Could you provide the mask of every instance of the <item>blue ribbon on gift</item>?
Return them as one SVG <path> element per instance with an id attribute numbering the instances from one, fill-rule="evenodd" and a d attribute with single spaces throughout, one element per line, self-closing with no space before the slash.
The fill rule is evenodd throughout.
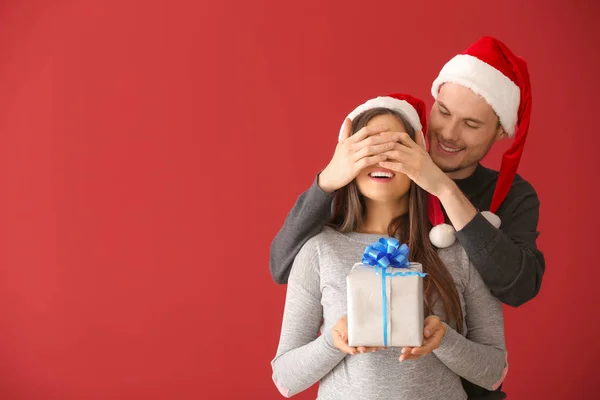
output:
<path id="1" fill-rule="evenodd" d="M 400 242 L 394 238 L 380 238 L 379 241 L 367 246 L 362 257 L 362 264 L 375 267 L 375 274 L 381 275 L 382 281 L 383 326 L 384 346 L 388 346 L 387 301 L 386 278 L 398 276 L 416 276 L 424 277 L 428 274 L 417 271 L 411 271 L 390 273 L 386 272 L 388 267 L 409 269 L 410 265 L 408 258 L 409 248 L 405 243 L 400 246 Z"/>

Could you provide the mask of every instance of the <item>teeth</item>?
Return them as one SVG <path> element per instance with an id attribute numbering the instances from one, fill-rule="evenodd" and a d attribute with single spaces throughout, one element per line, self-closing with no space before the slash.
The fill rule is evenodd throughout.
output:
<path id="1" fill-rule="evenodd" d="M 388 178 L 392 178 L 393 176 L 393 174 L 388 172 L 373 172 L 369 175 L 372 177 Z"/>
<path id="2" fill-rule="evenodd" d="M 451 152 L 457 152 L 461 150 L 462 149 L 455 149 L 444 146 L 442 143 L 439 143 L 441 148 L 446 151 Z"/>

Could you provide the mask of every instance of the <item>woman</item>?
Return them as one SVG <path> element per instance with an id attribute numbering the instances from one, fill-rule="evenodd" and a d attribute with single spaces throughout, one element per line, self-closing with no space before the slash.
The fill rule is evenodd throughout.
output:
<path id="1" fill-rule="evenodd" d="M 460 377 L 493 391 L 503 382 L 507 369 L 501 304 L 490 292 L 458 243 L 449 244 L 447 248 L 436 250 L 431 243 L 428 234 L 432 226 L 427 217 L 428 195 L 405 175 L 386 170 L 374 163 L 362 170 L 355 180 L 337 192 L 330 226 L 306 243 L 296 258 L 289 279 L 281 335 L 276 357 L 272 362 L 274 382 L 284 396 L 290 397 L 320 382 L 318 399 L 467 399 Z M 339 336 L 344 329 L 346 310 L 346 277 L 355 263 L 360 261 L 366 246 L 385 236 L 392 236 L 409 245 L 411 261 L 421 263 L 426 274 L 424 294 L 427 317 L 426 329 L 441 332 L 441 343 L 432 353 L 403 362 L 407 357 L 400 348 L 367 349 L 368 353 L 356 355 Z M 405 132 L 414 140 L 423 143 L 424 107 L 423 102 L 405 94 L 371 99 L 351 113 L 345 129 L 351 129 L 354 135 L 345 140 L 350 141 L 384 125 L 390 131 Z"/>

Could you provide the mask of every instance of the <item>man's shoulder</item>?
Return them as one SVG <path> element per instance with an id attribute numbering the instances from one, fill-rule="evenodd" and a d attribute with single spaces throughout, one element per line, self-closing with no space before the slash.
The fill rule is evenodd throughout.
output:
<path id="1" fill-rule="evenodd" d="M 517 173 L 511 185 L 508 196 L 512 196 L 531 195 L 537 197 L 537 193 L 535 189 L 532 184 L 521 175 Z M 498 178 L 499 171 L 489 168 L 481 166 L 485 173 L 487 180 L 491 181 L 495 184 Z"/>

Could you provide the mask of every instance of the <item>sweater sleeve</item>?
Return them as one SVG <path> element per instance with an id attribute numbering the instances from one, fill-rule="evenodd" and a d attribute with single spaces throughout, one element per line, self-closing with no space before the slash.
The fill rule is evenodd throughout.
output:
<path id="1" fill-rule="evenodd" d="M 501 303 L 491 293 L 474 267 L 470 266 L 469 276 L 464 295 L 465 303 L 465 319 L 468 330 L 466 337 L 462 336 L 449 326 L 439 348 L 433 352 L 446 366 L 460 376 L 476 385 L 489 390 L 495 390 L 500 386 L 506 375 L 508 369 L 507 354 L 505 348 L 504 323 Z"/>
<path id="2" fill-rule="evenodd" d="M 343 360 L 346 355 L 334 346 L 331 332 L 324 332 L 319 337 L 319 331 L 323 318 L 318 257 L 318 249 L 314 241 L 309 241 L 300 251 L 294 262 L 289 279 L 280 338 L 278 349 L 275 357 L 271 363 L 273 371 L 272 378 L 280 393 L 286 397 L 290 397 L 310 387 L 319 381 L 337 365 Z"/>
<path id="3" fill-rule="evenodd" d="M 501 217 L 502 221 L 500 229 L 495 228 L 479 213 L 462 229 L 457 232 L 457 237 L 472 262 L 493 294 L 505 304 L 515 307 L 519 306 L 535 297 L 539 292 L 545 268 L 545 261 L 542 253 L 537 247 L 536 241 L 539 234 L 537 230 L 539 215 L 539 200 L 533 188 L 527 184 L 528 188 L 527 192 L 515 199 L 507 205 Z"/>
<path id="4" fill-rule="evenodd" d="M 309 189 L 300 195 L 292 209 L 288 214 L 282 227 L 273 240 L 270 249 L 270 270 L 272 277 L 276 283 L 281 284 L 287 283 L 290 272 L 294 259 L 304 244 L 311 238 L 318 234 L 325 226 L 330 218 L 333 195 L 325 192 L 318 186 L 318 174 Z"/>

